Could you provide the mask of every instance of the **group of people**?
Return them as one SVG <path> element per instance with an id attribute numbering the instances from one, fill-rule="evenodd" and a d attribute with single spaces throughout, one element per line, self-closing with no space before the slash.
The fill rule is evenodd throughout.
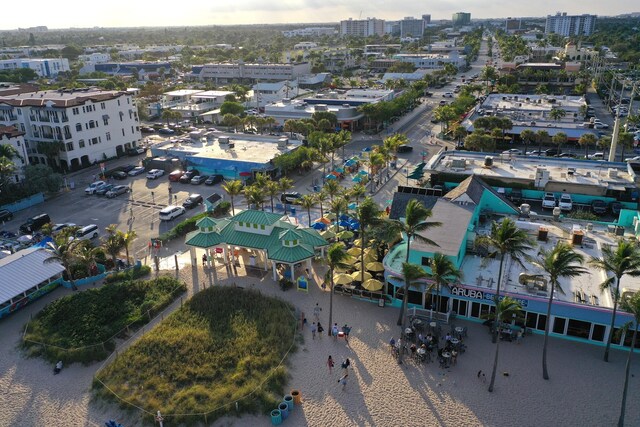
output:
<path id="1" fill-rule="evenodd" d="M 338 379 L 338 383 L 341 384 L 343 389 L 346 387 L 348 375 L 348 369 L 351 363 L 348 357 L 341 363 L 342 372 L 342 376 Z M 328 356 L 327 364 L 329 371 L 330 376 L 335 365 L 334 361 L 331 355 Z"/>

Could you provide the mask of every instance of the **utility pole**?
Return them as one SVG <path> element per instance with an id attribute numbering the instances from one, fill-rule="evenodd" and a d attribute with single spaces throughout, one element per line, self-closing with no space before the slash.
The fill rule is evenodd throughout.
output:
<path id="1" fill-rule="evenodd" d="M 618 140 L 620 128 L 620 106 L 622 105 L 621 101 L 623 97 L 625 86 L 623 81 L 621 91 L 616 106 L 618 107 L 613 109 L 615 116 L 614 127 L 611 141 L 611 145 L 608 158 L 608 161 L 611 162 L 615 161 Z M 612 94 L 610 91 L 610 97 Z"/>

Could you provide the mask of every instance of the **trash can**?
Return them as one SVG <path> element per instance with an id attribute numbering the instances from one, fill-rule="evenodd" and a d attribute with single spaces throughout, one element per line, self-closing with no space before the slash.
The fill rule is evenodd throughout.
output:
<path id="1" fill-rule="evenodd" d="M 545 241 L 546 243 L 548 236 L 548 229 L 545 227 L 540 226 L 538 230 L 538 236 L 537 240 L 540 241 Z"/>
<path id="2" fill-rule="evenodd" d="M 281 404 L 280 402 L 278 409 L 280 410 L 282 419 L 283 421 L 287 418 L 289 414 L 289 410 L 288 405 L 286 402 L 282 402 Z"/>
<path id="3" fill-rule="evenodd" d="M 271 417 L 272 425 L 280 425 L 282 422 L 282 415 L 280 410 L 278 409 L 276 409 L 271 411 Z"/>
<path id="4" fill-rule="evenodd" d="M 296 214 L 296 208 L 292 206 L 291 205 L 290 211 L 292 216 L 295 216 Z"/>
<path id="5" fill-rule="evenodd" d="M 283 400 L 288 406 L 290 411 L 292 411 L 294 407 L 294 400 L 292 395 L 285 395 Z"/>
<path id="6" fill-rule="evenodd" d="M 380 298 L 378 302 L 378 306 L 381 307 L 385 307 L 385 300 L 384 298 Z"/>
<path id="7" fill-rule="evenodd" d="M 296 406 L 301 404 L 301 395 L 299 391 L 294 389 L 295 390 L 291 390 L 291 395 Z"/>

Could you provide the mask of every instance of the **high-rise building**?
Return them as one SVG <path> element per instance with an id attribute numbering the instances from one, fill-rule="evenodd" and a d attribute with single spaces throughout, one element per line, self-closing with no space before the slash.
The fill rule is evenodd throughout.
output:
<path id="1" fill-rule="evenodd" d="M 582 35 L 588 36 L 594 33 L 597 16 L 585 14 L 581 15 L 568 15 L 566 13 L 558 13 L 554 16 L 548 15 L 546 21 L 545 30 L 545 34 L 555 33 L 563 36 Z"/>
<path id="2" fill-rule="evenodd" d="M 469 13 L 461 12 L 457 12 L 452 15 L 452 19 L 453 25 L 457 27 L 467 25 L 469 25 L 471 21 L 471 14 Z"/>
<path id="3" fill-rule="evenodd" d="M 366 37 L 376 35 L 384 36 L 384 20 L 373 18 L 369 18 L 362 20 L 355 20 L 351 19 L 340 21 L 340 36 L 347 36 Z"/>
<path id="4" fill-rule="evenodd" d="M 505 21 L 505 31 L 509 33 L 519 31 L 521 28 L 521 19 L 508 17 Z"/>
<path id="5" fill-rule="evenodd" d="M 424 30 L 424 23 L 423 19 L 418 19 L 411 17 L 406 17 L 400 21 L 400 34 L 402 38 L 407 37 L 411 37 L 422 38 Z"/>
<path id="6" fill-rule="evenodd" d="M 431 15 L 429 14 L 424 14 L 422 15 L 422 19 L 423 21 L 425 26 L 430 24 L 431 22 Z"/>

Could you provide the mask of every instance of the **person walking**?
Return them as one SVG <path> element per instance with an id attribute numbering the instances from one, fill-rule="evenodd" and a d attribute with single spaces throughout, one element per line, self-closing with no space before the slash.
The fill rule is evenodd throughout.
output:
<path id="1" fill-rule="evenodd" d="M 344 374 L 338 381 L 339 384 L 342 384 L 342 388 L 344 391 L 345 387 L 346 387 L 348 374 Z"/>
<path id="2" fill-rule="evenodd" d="M 342 332 L 344 333 L 345 341 L 346 342 L 348 343 L 348 339 L 351 328 L 346 324 L 342 327 Z"/>
<path id="3" fill-rule="evenodd" d="M 317 324 L 317 330 L 319 338 L 321 339 L 322 335 L 323 335 L 324 329 L 319 321 Z"/>
<path id="4" fill-rule="evenodd" d="M 333 360 L 331 355 L 328 356 L 327 364 L 329 371 L 330 376 L 332 374 L 332 370 L 334 366 L 334 360 Z"/>
<path id="5" fill-rule="evenodd" d="M 206 267 L 207 261 L 207 257 L 206 252 L 204 255 L 203 253 L 202 259 L 203 267 Z"/>
<path id="6" fill-rule="evenodd" d="M 331 333 L 334 338 L 334 340 L 337 340 L 338 335 L 339 331 L 337 324 L 338 323 L 334 323 L 333 327 L 332 325 Z"/>
<path id="7" fill-rule="evenodd" d="M 318 321 L 319 323 L 319 319 L 320 313 L 322 310 L 322 309 L 319 305 L 319 303 L 316 303 L 316 305 L 313 310 L 314 312 L 314 317 L 317 323 Z"/>
<path id="8" fill-rule="evenodd" d="M 312 339 L 315 340 L 316 334 L 317 329 L 316 324 L 317 323 L 313 322 L 311 327 Z"/>
<path id="9" fill-rule="evenodd" d="M 342 362 L 341 366 L 343 370 L 343 375 L 346 376 L 348 375 L 348 369 L 350 365 L 350 361 L 348 358 Z"/>

